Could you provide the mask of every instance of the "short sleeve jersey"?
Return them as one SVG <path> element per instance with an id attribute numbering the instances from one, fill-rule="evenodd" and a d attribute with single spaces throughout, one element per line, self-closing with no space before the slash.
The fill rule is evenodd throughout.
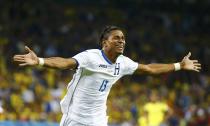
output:
<path id="1" fill-rule="evenodd" d="M 98 123 L 107 123 L 106 114 L 106 101 L 111 88 L 114 83 L 124 75 L 130 75 L 134 73 L 138 66 L 138 63 L 134 62 L 134 61 L 127 57 L 122 55 L 118 56 L 118 57 L 115 63 L 111 63 L 102 50 L 94 49 L 90 49 L 92 50 L 87 50 L 78 54 L 73 57 L 78 63 L 78 68 L 67 88 L 68 90 L 66 95 L 61 102 L 61 106 L 62 112 L 68 114 L 70 118 L 76 121 L 80 121 L 81 123 L 95 125 L 102 125 Z"/>

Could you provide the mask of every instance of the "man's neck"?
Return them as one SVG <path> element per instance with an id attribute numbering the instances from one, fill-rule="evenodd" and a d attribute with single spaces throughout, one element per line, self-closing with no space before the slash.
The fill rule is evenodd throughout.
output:
<path id="1" fill-rule="evenodd" d="M 119 55 L 112 52 L 113 51 L 107 51 L 109 50 L 102 49 L 102 50 L 108 59 L 113 63 L 115 63 L 117 59 L 117 58 Z"/>

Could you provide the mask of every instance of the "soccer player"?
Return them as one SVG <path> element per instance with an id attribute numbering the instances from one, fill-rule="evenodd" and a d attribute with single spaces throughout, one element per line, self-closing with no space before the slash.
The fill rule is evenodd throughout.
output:
<path id="1" fill-rule="evenodd" d="M 107 26 L 101 34 L 100 39 L 100 43 L 103 49 L 93 49 L 87 50 L 76 55 L 71 58 L 63 58 L 59 57 L 43 58 L 38 57 L 33 51 L 26 46 L 25 48 L 28 53 L 21 55 L 15 55 L 13 60 L 19 62 L 19 66 L 33 66 L 40 65 L 48 67 L 64 69 L 76 69 L 76 73 L 74 74 L 73 78 L 66 88 L 68 89 L 67 93 L 61 102 L 61 108 L 63 115 L 59 126 L 107 126 L 106 105 L 107 97 L 113 84 L 124 75 L 130 75 L 134 73 L 145 74 L 158 74 L 170 72 L 180 70 L 190 70 L 199 72 L 201 68 L 201 64 L 196 60 L 189 60 L 191 53 L 184 57 L 182 61 L 180 62 L 168 64 L 140 64 L 123 55 L 124 50 L 126 42 L 125 41 L 125 37 L 122 30 L 115 26 Z"/>

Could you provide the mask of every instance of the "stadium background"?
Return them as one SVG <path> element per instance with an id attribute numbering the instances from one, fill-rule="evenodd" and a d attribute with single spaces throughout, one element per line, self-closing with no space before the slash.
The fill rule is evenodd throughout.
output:
<path id="1" fill-rule="evenodd" d="M 59 102 L 66 92 L 66 86 L 72 77 L 73 71 L 67 70 L 59 70 L 40 68 L 35 69 L 30 67 L 22 68 L 18 67 L 12 60 L 13 55 L 17 53 L 24 53 L 24 45 L 31 47 L 39 56 L 46 57 L 55 56 L 70 57 L 84 50 L 92 48 L 100 48 L 98 45 L 98 39 L 101 29 L 106 25 L 116 25 L 125 29 L 127 45 L 126 46 L 125 55 L 141 63 L 162 62 L 167 63 L 180 61 L 190 50 L 192 53 L 192 59 L 198 59 L 202 65 L 202 73 L 188 72 L 183 71 L 151 77 L 146 75 L 124 77 L 113 87 L 108 100 L 108 112 L 110 116 L 110 125 L 115 126 L 139 126 L 138 121 L 143 115 L 143 107 L 149 100 L 148 96 L 150 92 L 155 91 L 160 95 L 162 101 L 166 103 L 174 111 L 163 124 L 173 126 L 205 126 L 210 125 L 210 78 L 208 65 L 210 61 L 210 0 L 141 0 L 137 1 L 131 0 L 110 1 L 106 0 L 45 0 L 40 1 L 30 0 L 1 0 L 0 3 L 0 126 L 9 126 L 20 125 L 29 126 L 53 125 L 57 126 L 61 116 Z"/>

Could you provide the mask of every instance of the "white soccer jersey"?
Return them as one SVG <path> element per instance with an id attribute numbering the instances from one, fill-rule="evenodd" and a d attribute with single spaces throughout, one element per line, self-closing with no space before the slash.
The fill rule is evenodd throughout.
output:
<path id="1" fill-rule="evenodd" d="M 112 64 L 109 60 L 105 55 L 102 50 L 95 49 L 91 49 L 80 53 L 73 57 L 73 58 L 77 60 L 78 64 L 78 68 L 67 88 L 68 90 L 66 95 L 61 102 L 61 108 L 63 114 L 67 114 L 67 116 L 73 120 L 77 121 L 84 124 L 100 126 L 103 124 L 107 124 L 106 111 L 106 103 L 107 97 L 113 84 L 124 75 L 128 75 L 133 73 L 137 68 L 139 64 L 126 57 L 121 55 L 117 58 L 116 63 Z"/>

